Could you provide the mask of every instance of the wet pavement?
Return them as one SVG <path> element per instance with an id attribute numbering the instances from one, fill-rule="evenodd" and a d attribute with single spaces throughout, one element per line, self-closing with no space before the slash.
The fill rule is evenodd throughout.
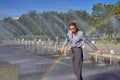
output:
<path id="1" fill-rule="evenodd" d="M 25 50 L 25 49 L 15 45 L 0 45 L 0 60 L 2 60 L 8 63 L 17 65 L 18 68 L 19 80 L 77 80 L 75 75 L 73 73 L 72 69 L 71 62 L 70 58 L 62 57 L 62 58 L 60 57 L 51 55 L 47 56 L 39 56 L 33 55 L 33 53 L 29 51 Z M 120 75 L 119 77 L 120 71 L 120 70 L 119 66 L 109 66 L 93 63 L 84 63 L 83 68 L 83 74 L 84 80 L 120 80 Z"/>

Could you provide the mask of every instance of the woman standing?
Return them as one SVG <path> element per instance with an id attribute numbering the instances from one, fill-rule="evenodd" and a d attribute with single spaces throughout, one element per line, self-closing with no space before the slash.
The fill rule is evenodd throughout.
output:
<path id="1" fill-rule="evenodd" d="M 83 80 L 82 75 L 82 71 L 83 57 L 83 51 L 81 47 L 83 42 L 83 41 L 89 45 L 93 50 L 97 51 L 97 53 L 101 54 L 102 52 L 101 51 L 97 49 L 95 45 L 91 43 L 92 42 L 88 39 L 87 38 L 84 33 L 83 31 L 78 30 L 78 28 L 75 22 L 71 22 L 73 23 L 70 23 L 69 27 L 69 31 L 68 31 L 66 39 L 62 48 L 61 49 L 61 53 L 64 53 L 64 49 L 68 43 L 69 41 L 71 45 L 71 56 L 72 60 L 73 70 L 76 76 L 77 76 L 77 80 Z"/>

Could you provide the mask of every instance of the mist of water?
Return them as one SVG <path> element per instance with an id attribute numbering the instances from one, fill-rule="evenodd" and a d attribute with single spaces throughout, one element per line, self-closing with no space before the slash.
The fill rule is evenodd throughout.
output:
<path id="1" fill-rule="evenodd" d="M 78 21 L 75 21 L 80 25 L 77 27 L 80 27 L 80 30 L 86 31 L 89 27 L 90 29 L 90 27 L 91 26 L 86 23 L 79 17 L 78 16 L 73 10 L 70 10 L 70 14 L 74 17 L 72 18 L 76 18 L 74 19 Z"/>

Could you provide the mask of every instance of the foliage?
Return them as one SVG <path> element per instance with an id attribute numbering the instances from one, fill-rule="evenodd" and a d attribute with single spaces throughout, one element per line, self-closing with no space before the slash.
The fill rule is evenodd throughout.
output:
<path id="1" fill-rule="evenodd" d="M 3 19 L 3 21 L 7 23 L 11 26 L 15 27 L 16 30 L 20 30 L 16 33 L 15 31 L 13 34 L 17 35 L 29 35 L 27 34 L 36 35 L 44 35 L 48 36 L 50 35 L 54 36 L 61 35 L 59 36 L 64 36 L 64 33 L 66 33 L 66 32 L 68 28 L 69 23 L 73 21 L 79 22 L 78 27 L 86 31 L 89 28 L 85 28 L 86 25 L 83 24 L 86 24 L 95 28 L 99 33 L 108 34 L 112 34 L 114 33 L 112 24 L 111 26 L 109 20 L 111 16 L 115 16 L 119 21 L 120 17 L 120 0 L 117 0 L 119 1 L 115 4 L 101 4 L 103 3 L 94 4 L 92 9 L 92 13 L 90 14 L 83 10 L 74 10 L 70 9 L 67 13 L 65 13 L 54 11 L 45 12 L 41 13 L 37 13 L 37 11 L 36 10 L 32 11 L 30 11 L 27 13 L 20 16 L 19 19 L 14 19 L 10 17 L 6 18 Z M 61 30 L 61 31 L 59 30 L 60 28 Z M 81 24 L 82 22 L 82 26 Z M 62 30 L 63 32 L 61 32 Z"/>

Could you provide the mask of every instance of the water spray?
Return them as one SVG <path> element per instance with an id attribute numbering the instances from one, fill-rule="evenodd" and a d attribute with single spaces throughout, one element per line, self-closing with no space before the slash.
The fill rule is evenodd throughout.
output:
<path id="1" fill-rule="evenodd" d="M 114 50 L 110 50 L 110 65 L 112 65 L 112 62 L 115 54 Z"/>

